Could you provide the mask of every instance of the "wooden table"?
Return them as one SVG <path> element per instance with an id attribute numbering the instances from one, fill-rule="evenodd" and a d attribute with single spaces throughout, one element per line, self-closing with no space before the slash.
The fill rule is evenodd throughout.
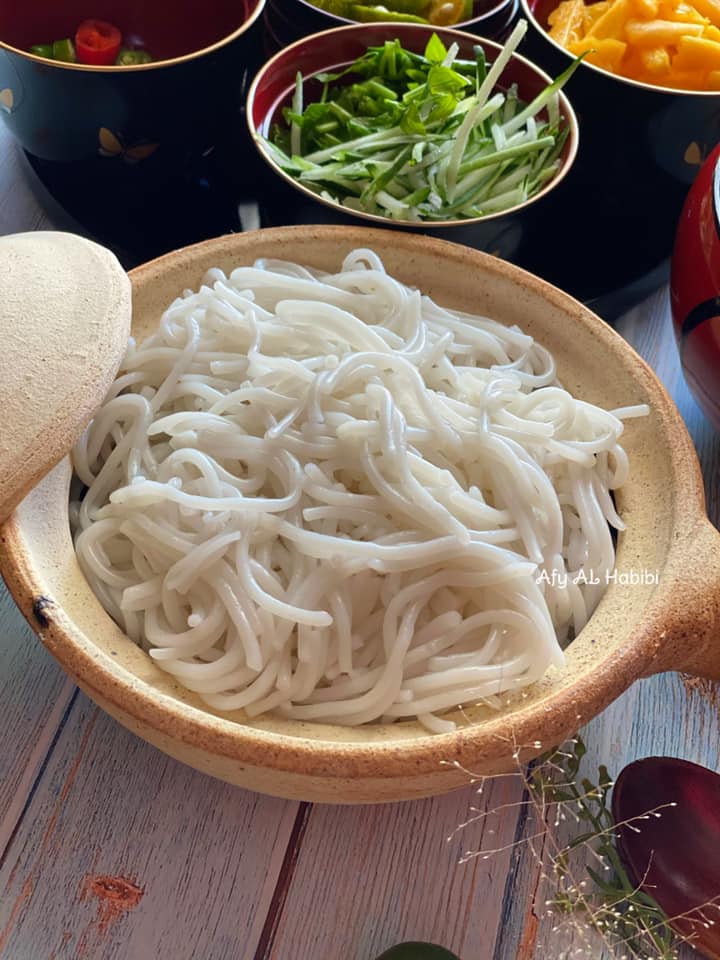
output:
<path id="1" fill-rule="evenodd" d="M 401 940 L 429 940 L 446 945 L 466 960 L 560 960 L 583 948 L 583 935 L 552 933 L 557 921 L 537 905 L 538 869 L 527 845 L 514 843 L 524 835 L 517 779 L 498 780 L 479 799 L 472 786 L 444 798 L 378 807 L 324 807 L 269 798 L 223 784 L 171 760 L 118 726 L 75 688 L 40 645 L 0 583 L 0 960 L 368 960 Z M 656 753 L 678 755 L 720 769 L 718 688 L 670 674 L 639 682 L 583 731 L 592 765 L 605 761 L 616 773 L 633 758 Z M 716 521 L 720 513 L 720 440 L 695 405 L 680 374 L 670 324 L 667 293 L 664 289 L 622 318 L 620 330 L 659 373 L 681 409 L 702 459 L 711 514 Z M 0 234 L 52 226 L 25 183 L 18 153 L 3 129 L 0 133 Z M 471 824 L 447 840 L 474 805 L 486 809 L 508 803 L 502 815 Z M 458 865 L 464 851 L 504 847 L 504 852 Z M 612 955 L 599 944 L 583 954 L 598 959 Z"/>

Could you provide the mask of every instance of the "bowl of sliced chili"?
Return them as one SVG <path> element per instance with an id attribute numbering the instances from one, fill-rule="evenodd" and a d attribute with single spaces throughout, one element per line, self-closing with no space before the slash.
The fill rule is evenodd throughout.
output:
<path id="1" fill-rule="evenodd" d="M 0 114 L 25 151 L 42 161 L 79 164 L 78 177 L 94 177 L 98 170 L 116 173 L 119 168 L 141 168 L 163 175 L 171 168 L 180 169 L 212 148 L 241 105 L 246 81 L 257 66 L 257 34 L 265 0 L 174 0 L 171 14 L 164 4 L 125 0 L 99 0 L 89 5 L 78 0 L 29 0 L 22 4 L 0 4 Z"/>

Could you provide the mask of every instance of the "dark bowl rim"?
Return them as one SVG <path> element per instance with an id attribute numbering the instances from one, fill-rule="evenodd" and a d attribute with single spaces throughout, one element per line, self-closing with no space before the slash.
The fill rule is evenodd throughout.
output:
<path id="1" fill-rule="evenodd" d="M 692 90 L 685 88 L 666 87 L 647 83 L 617 74 L 584 60 L 580 65 L 580 69 L 589 69 L 599 75 L 640 90 L 648 91 L 662 95 L 713 98 L 720 98 L 720 91 L 706 90 Z M 547 30 L 539 21 L 531 8 L 528 0 L 519 0 L 522 10 L 522 14 L 542 37 L 558 51 L 571 61 L 576 60 L 575 56 L 552 38 Z M 556 0 L 558 6 L 560 0 Z"/>
<path id="2" fill-rule="evenodd" d="M 381 21 L 376 23 L 352 23 L 347 26 L 334 28 L 308 35 L 288 45 L 265 62 L 252 81 L 246 99 L 245 118 L 252 142 L 260 155 L 273 172 L 295 189 L 317 202 L 348 217 L 358 219 L 385 227 L 401 227 L 432 231 L 481 224 L 517 214 L 554 190 L 570 172 L 576 159 L 579 145 L 579 126 L 577 117 L 570 101 L 563 91 L 559 92 L 560 108 L 569 125 L 568 152 L 566 159 L 558 173 L 537 193 L 523 202 L 508 209 L 473 218 L 435 221 L 423 221 L 398 220 L 345 207 L 337 201 L 328 200 L 299 182 L 281 168 L 264 148 L 263 139 L 253 120 L 253 108 L 257 89 L 263 79 L 273 68 L 275 63 L 290 52 L 318 38 L 341 33 L 359 33 L 383 25 L 390 27 L 391 23 Z M 402 23 L 402 29 L 420 33 L 439 32 L 456 36 L 465 41 L 487 44 L 499 51 L 503 49 L 503 44 L 491 39 L 450 28 L 422 24 Z M 553 82 L 551 77 L 532 61 L 520 54 L 515 50 L 510 58 L 520 61 L 549 85 Z M 328 68 L 319 66 L 318 71 Z"/>
<path id="3" fill-rule="evenodd" d="M 504 8 L 511 6 L 514 0 L 496 0 L 495 5 L 491 7 L 481 15 L 443 27 L 439 27 L 442 29 L 455 29 L 460 30 L 464 27 L 479 23 L 497 13 Z M 350 25 L 358 25 L 365 23 L 362 21 L 357 21 L 330 12 L 318 7 L 310 0 L 296 0 L 299 4 L 308 9 L 325 15 L 341 24 Z M 429 26 L 425 24 L 414 24 L 417 26 Z M 438 29 L 437 25 L 428 24 Z M 376 21 L 379 22 L 390 22 L 388 21 Z"/>
<path id="4" fill-rule="evenodd" d="M 197 59 L 214 52 L 229 44 L 248 30 L 262 15 L 267 0 L 255 0 L 255 7 L 250 15 L 233 31 L 212 44 L 182 56 L 159 60 L 148 63 L 122 66 L 113 65 L 103 66 L 64 62 L 41 57 L 24 50 L 19 49 L 0 39 L 0 49 L 14 54 L 24 59 L 46 66 L 50 66 L 63 70 L 104 74 L 116 74 L 120 75 L 160 69 Z"/>

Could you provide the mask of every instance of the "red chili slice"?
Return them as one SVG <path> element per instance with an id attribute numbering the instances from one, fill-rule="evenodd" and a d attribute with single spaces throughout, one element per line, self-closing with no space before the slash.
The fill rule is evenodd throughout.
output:
<path id="1" fill-rule="evenodd" d="M 93 19 L 88 19 L 81 23 L 76 33 L 75 40 L 78 61 L 83 64 L 105 66 L 114 64 L 121 47 L 122 37 L 120 30 L 113 25 L 104 21 Z"/>

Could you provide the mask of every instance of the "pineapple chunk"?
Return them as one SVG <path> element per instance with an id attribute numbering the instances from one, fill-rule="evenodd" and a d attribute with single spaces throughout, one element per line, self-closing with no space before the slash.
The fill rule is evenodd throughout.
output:
<path id="1" fill-rule="evenodd" d="M 678 41 L 678 51 L 673 60 L 673 68 L 682 71 L 701 72 L 705 71 L 720 70 L 720 43 L 700 37 L 686 36 Z"/>
<path id="2" fill-rule="evenodd" d="M 654 47 L 640 49 L 640 60 L 645 71 L 653 77 L 660 76 L 669 72 L 671 68 L 671 59 L 668 49 L 664 47 Z"/>
<path id="3" fill-rule="evenodd" d="M 570 42 L 579 40 L 584 30 L 584 16 L 585 6 L 583 0 L 564 0 L 553 12 L 548 19 L 551 26 L 550 36 L 561 45 L 566 47 Z"/>
<path id="4" fill-rule="evenodd" d="M 647 21 L 629 20 L 625 27 L 625 34 L 627 41 L 635 45 L 652 47 L 676 45 L 683 38 L 689 36 L 701 37 L 704 29 L 703 24 L 677 23 L 672 21 L 658 20 Z"/>

